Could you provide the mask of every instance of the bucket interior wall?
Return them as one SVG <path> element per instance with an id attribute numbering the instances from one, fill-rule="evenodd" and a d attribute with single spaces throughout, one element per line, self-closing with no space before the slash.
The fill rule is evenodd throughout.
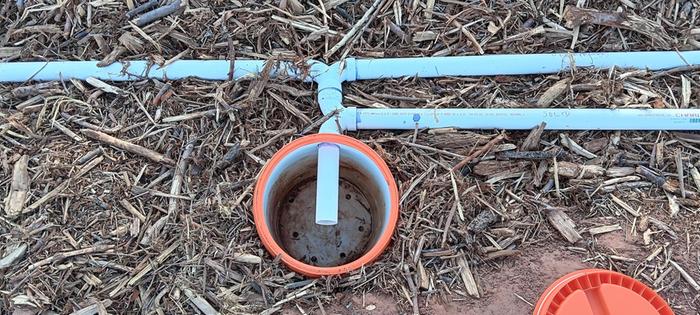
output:
<path id="1" fill-rule="evenodd" d="M 355 260 L 365 254 L 378 240 L 386 225 L 389 212 L 386 182 L 376 176 L 377 170 L 372 169 L 374 165 L 369 159 L 352 148 L 341 145 L 339 196 L 339 213 L 337 225 L 319 225 L 315 223 L 317 153 L 315 144 L 301 148 L 290 154 L 278 164 L 277 171 L 270 179 L 265 200 L 266 221 L 275 241 L 287 254 L 306 264 L 322 267 L 340 266 Z"/>

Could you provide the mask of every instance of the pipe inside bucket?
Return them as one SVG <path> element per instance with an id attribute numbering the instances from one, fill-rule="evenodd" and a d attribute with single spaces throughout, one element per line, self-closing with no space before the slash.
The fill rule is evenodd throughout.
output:
<path id="1" fill-rule="evenodd" d="M 339 147 L 331 143 L 322 143 L 318 145 L 317 175 L 316 206 L 315 223 L 321 225 L 334 225 L 338 223 L 338 218 L 339 204 L 338 200 L 339 194 Z"/>
<path id="2" fill-rule="evenodd" d="M 375 246 L 389 226 L 391 214 L 391 189 L 379 166 L 370 157 L 350 146 L 334 143 L 330 145 L 339 149 L 339 181 L 335 182 L 338 198 L 329 198 L 338 204 L 337 225 L 324 225 L 316 224 L 316 213 L 318 153 L 319 145 L 315 143 L 300 147 L 283 156 L 274 167 L 265 185 L 263 200 L 263 208 L 265 227 L 270 232 L 275 243 L 287 254 L 296 260 L 305 264 L 318 267 L 335 267 L 345 265 L 359 259 Z"/>

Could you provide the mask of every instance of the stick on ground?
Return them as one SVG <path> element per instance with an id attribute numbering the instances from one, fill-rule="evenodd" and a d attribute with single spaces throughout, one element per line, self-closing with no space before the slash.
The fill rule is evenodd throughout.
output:
<path id="1" fill-rule="evenodd" d="M 120 139 L 101 132 L 89 129 L 82 129 L 81 133 L 92 139 L 108 144 L 115 147 L 147 158 L 158 163 L 163 163 L 171 165 L 175 165 L 175 161 L 157 152 L 129 142 Z"/>

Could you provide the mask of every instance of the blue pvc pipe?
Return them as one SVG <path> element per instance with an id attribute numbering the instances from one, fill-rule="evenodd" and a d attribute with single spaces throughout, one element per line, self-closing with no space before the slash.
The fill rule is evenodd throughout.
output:
<path id="1" fill-rule="evenodd" d="M 347 81 L 358 80 L 396 78 L 411 76 L 426 78 L 453 76 L 521 75 L 556 73 L 569 69 L 574 65 L 578 67 L 591 67 L 601 69 L 605 69 L 613 67 L 660 70 L 689 65 L 700 65 L 700 51 L 672 52 L 626 52 L 533 54 L 491 55 L 448 57 L 402 58 L 362 59 L 354 60 L 354 65 L 348 68 L 355 73 L 346 76 Z"/>
<path id="2" fill-rule="evenodd" d="M 575 67 L 589 67 L 604 69 L 613 67 L 660 70 L 682 66 L 700 64 L 700 51 L 683 52 L 646 52 L 502 55 L 349 60 L 329 66 L 317 61 L 309 61 L 307 72 L 286 61 L 276 64 L 269 75 L 285 75 L 308 82 L 312 80 L 318 84 L 318 101 L 324 115 L 338 110 L 335 119 L 328 120 L 321 128 L 322 132 L 340 132 L 344 130 L 373 129 L 455 128 L 468 129 L 530 129 L 544 121 L 548 129 L 585 130 L 700 130 L 700 111 L 693 109 L 642 110 L 638 109 L 393 109 L 366 109 L 346 108 L 342 107 L 342 82 L 347 81 L 415 76 L 425 78 L 456 76 L 518 75 L 556 73 Z M 0 82 L 52 81 L 64 79 L 86 79 L 90 77 L 111 81 L 123 81 L 147 79 L 173 80 L 194 77 L 207 80 L 229 80 L 230 64 L 229 60 L 179 60 L 163 68 L 142 60 L 116 63 L 106 67 L 98 67 L 96 61 L 52 62 L 22 62 L 0 63 Z M 319 164 L 318 175 L 318 199 L 330 203 L 323 207 L 324 202 L 317 202 L 317 211 L 331 218 L 317 217 L 321 223 L 333 224 L 333 211 L 337 217 L 337 187 L 326 183 L 338 182 L 338 173 L 322 170 L 334 168 L 342 157 L 336 147 L 323 144 L 324 149 L 316 152 Z M 260 76 L 268 61 L 260 60 L 235 60 L 232 80 Z"/>
<path id="3" fill-rule="evenodd" d="M 475 109 L 471 108 L 419 109 L 357 109 L 356 122 L 356 129 L 394 129 L 405 130 L 429 128 L 488 129 L 529 130 L 543 122 L 547 124 L 545 129 L 552 130 L 700 130 L 700 110 L 696 109 L 519 109 L 485 108 Z"/>
<path id="4" fill-rule="evenodd" d="M 331 143 L 320 143 L 317 147 L 317 179 L 315 223 L 321 225 L 336 225 L 338 222 L 339 202 L 338 200 L 339 192 L 340 148 L 337 144 Z"/>
<path id="5" fill-rule="evenodd" d="M 109 81 L 131 81 L 145 79 L 174 80 L 194 77 L 206 80 L 229 80 L 230 61 L 226 60 L 180 60 L 162 68 L 147 61 L 131 61 L 117 62 L 105 67 L 97 67 L 97 61 L 62 61 L 40 62 L 20 62 L 0 63 L 0 82 L 53 81 L 64 79 L 75 79 L 84 80 L 91 77 Z M 263 60 L 236 60 L 234 64 L 233 79 L 240 79 L 250 77 L 256 77 L 261 74 L 267 61 Z M 285 74 L 293 78 L 300 79 L 304 77 L 291 63 L 281 62 L 271 70 L 271 75 L 280 75 Z"/>

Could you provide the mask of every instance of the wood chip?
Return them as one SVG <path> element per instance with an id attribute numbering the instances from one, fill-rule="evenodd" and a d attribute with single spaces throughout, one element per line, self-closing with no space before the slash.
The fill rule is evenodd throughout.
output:
<path id="1" fill-rule="evenodd" d="M 550 223 L 567 241 L 573 244 L 577 242 L 583 238 L 581 236 L 576 229 L 576 226 L 573 220 L 560 208 L 552 207 L 547 207 L 545 211 L 547 218 Z"/>
<path id="2" fill-rule="evenodd" d="M 622 230 L 622 227 L 618 224 L 613 224 L 615 225 L 599 226 L 601 227 L 590 228 L 588 231 L 591 236 L 613 232 L 618 230 Z"/>
<path id="3" fill-rule="evenodd" d="M 414 33 L 412 36 L 412 40 L 415 42 L 433 41 L 437 38 L 437 34 L 435 32 L 431 31 L 421 31 Z"/>
<path id="4" fill-rule="evenodd" d="M 220 314 L 208 301 L 188 288 L 182 286 L 181 289 L 185 295 L 194 306 L 205 315 L 215 315 Z"/>
<path id="5" fill-rule="evenodd" d="M 566 91 L 571 81 L 570 77 L 560 80 L 554 84 L 550 87 L 542 94 L 537 102 L 537 107 L 547 107 L 549 106 Z"/>
<path id="6" fill-rule="evenodd" d="M 93 77 L 87 77 L 86 82 L 99 89 L 105 92 L 114 94 L 119 95 L 125 95 L 126 93 L 125 91 L 119 88 L 109 84 L 105 83 L 105 82 Z"/>
<path id="7" fill-rule="evenodd" d="M 603 167 L 596 165 L 586 165 L 563 161 L 558 161 L 558 175 L 563 177 L 572 178 L 596 178 L 605 174 L 605 170 Z M 550 169 L 550 172 L 553 172 L 553 169 Z"/>
<path id="8" fill-rule="evenodd" d="M 477 284 L 472 273 L 469 265 L 464 257 L 465 256 L 458 256 L 457 261 L 459 266 L 459 270 L 461 278 L 464 284 L 468 294 L 476 298 L 480 298 L 479 289 Z"/>
<path id="9" fill-rule="evenodd" d="M 568 137 L 569 136 L 563 133 L 560 133 L 560 138 L 562 145 L 568 148 L 573 152 L 589 159 L 592 159 L 597 157 L 598 156 L 588 151 Z"/>
<path id="10" fill-rule="evenodd" d="M 112 301 L 108 299 L 103 300 L 78 310 L 74 312 L 70 313 L 70 315 L 91 315 L 100 314 L 98 315 L 106 314 L 106 311 L 104 311 L 107 307 L 111 306 L 112 302 Z"/>
<path id="11" fill-rule="evenodd" d="M 700 172 L 695 166 L 691 164 L 690 167 L 690 174 L 695 184 L 697 192 L 698 191 L 700 191 Z"/>
<path id="12" fill-rule="evenodd" d="M 5 199 L 5 215 L 10 219 L 14 219 L 21 213 L 28 198 L 30 186 L 31 186 L 31 179 L 28 172 L 28 167 L 29 155 L 22 155 L 14 165 L 10 187 L 7 197 Z"/>
<path id="13" fill-rule="evenodd" d="M 532 129 L 526 138 L 523 142 L 520 148 L 521 151 L 526 151 L 535 150 L 539 149 L 541 136 L 547 124 L 543 122 L 536 127 Z"/>
<path id="14" fill-rule="evenodd" d="M 23 258 L 29 246 L 25 243 L 24 243 L 13 246 L 8 246 L 5 251 L 5 253 L 0 260 L 0 270 L 6 269 L 14 265 L 18 261 Z"/>
<path id="15" fill-rule="evenodd" d="M 235 261 L 243 263 L 258 264 L 262 263 L 262 259 L 258 256 L 250 254 L 234 254 L 234 259 Z"/>

